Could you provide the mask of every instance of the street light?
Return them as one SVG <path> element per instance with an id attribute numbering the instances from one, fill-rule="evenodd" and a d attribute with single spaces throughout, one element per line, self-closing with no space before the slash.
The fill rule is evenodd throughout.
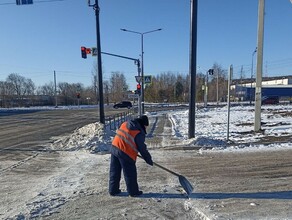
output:
<path id="1" fill-rule="evenodd" d="M 251 87 L 250 92 L 250 106 L 252 101 L 251 98 L 252 100 L 252 94 L 251 96 L 252 92 L 252 84 L 253 70 L 253 64 L 254 56 L 257 51 L 257 47 L 256 47 L 252 54 L 252 58 L 251 71 L 251 85 L 250 89 Z"/>
<path id="2" fill-rule="evenodd" d="M 163 30 L 161 28 L 157 29 L 145 32 L 139 32 L 126 29 L 119 29 L 126 32 L 136 33 L 134 34 L 139 34 L 141 37 L 141 83 L 141 94 L 142 110 L 142 114 L 144 114 L 144 58 L 143 60 L 144 54 L 143 43 L 144 39 L 144 35 L 150 33 Z"/>

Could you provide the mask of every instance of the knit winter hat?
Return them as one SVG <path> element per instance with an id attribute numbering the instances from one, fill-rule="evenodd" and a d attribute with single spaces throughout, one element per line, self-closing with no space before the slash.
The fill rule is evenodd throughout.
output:
<path id="1" fill-rule="evenodd" d="M 142 115 L 139 119 L 138 117 L 138 120 L 141 124 L 145 126 L 149 126 L 149 121 L 147 116 L 146 115 Z"/>

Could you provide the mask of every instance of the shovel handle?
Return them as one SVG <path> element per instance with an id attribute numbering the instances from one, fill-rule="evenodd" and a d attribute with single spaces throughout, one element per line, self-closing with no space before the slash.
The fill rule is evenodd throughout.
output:
<path id="1" fill-rule="evenodd" d="M 172 174 L 178 177 L 180 176 L 180 175 L 164 167 L 160 165 L 155 162 L 153 162 L 154 165 Z M 143 157 L 139 155 L 138 156 L 138 157 L 143 159 Z"/>

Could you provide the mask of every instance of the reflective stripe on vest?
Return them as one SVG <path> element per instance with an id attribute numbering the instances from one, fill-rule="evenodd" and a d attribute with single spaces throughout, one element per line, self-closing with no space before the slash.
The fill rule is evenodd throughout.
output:
<path id="1" fill-rule="evenodd" d="M 136 161 L 138 153 L 137 146 L 134 139 L 135 139 L 136 135 L 141 132 L 138 130 L 131 130 L 127 128 L 127 122 L 124 122 L 117 131 L 117 133 L 113 140 L 112 145 L 113 145 L 121 150 L 129 156 L 135 161 Z"/>

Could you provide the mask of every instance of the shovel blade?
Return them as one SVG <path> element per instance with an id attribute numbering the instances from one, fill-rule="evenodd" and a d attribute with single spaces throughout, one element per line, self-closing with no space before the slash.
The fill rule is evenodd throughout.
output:
<path id="1" fill-rule="evenodd" d="M 193 191 L 193 187 L 189 181 L 183 176 L 179 175 L 179 181 L 181 185 L 187 194 L 188 195 L 190 195 Z"/>

